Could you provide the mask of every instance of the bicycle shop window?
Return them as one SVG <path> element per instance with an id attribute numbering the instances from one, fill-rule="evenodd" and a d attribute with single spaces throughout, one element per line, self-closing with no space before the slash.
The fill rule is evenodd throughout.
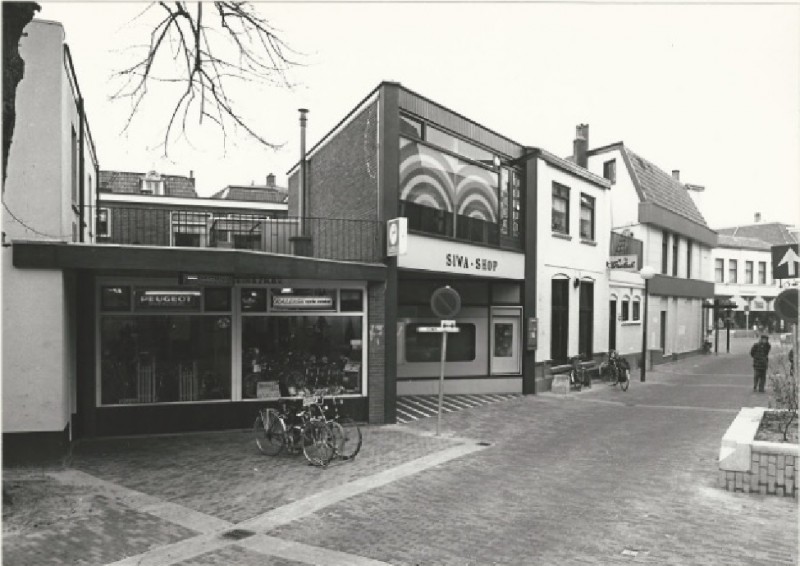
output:
<path id="1" fill-rule="evenodd" d="M 554 182 L 552 186 L 552 231 L 558 233 L 569 234 L 569 209 L 570 189 L 567 187 Z"/>

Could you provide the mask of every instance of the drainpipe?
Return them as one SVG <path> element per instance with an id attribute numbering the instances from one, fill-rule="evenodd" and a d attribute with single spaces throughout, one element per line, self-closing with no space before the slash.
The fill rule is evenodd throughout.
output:
<path id="1" fill-rule="evenodd" d="M 80 121 L 79 130 L 79 222 L 79 242 L 83 243 L 85 240 L 85 175 L 85 137 L 84 102 L 82 97 L 78 98 L 78 115 Z"/>
<path id="2" fill-rule="evenodd" d="M 301 130 L 300 141 L 300 171 L 299 180 L 298 203 L 299 229 L 299 235 L 305 236 L 304 221 L 306 214 L 306 139 L 307 109 L 299 108 L 300 116 L 300 126 Z"/>

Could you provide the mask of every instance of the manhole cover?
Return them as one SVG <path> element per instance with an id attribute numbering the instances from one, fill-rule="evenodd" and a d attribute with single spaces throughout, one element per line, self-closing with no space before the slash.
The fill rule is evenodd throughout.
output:
<path id="1" fill-rule="evenodd" d="M 255 535 L 255 532 L 243 529 L 233 529 L 233 530 L 226 532 L 222 534 L 222 538 L 225 538 L 235 540 L 241 540 L 249 537 Z"/>
<path id="2" fill-rule="evenodd" d="M 482 446 L 491 446 L 491 443 L 487 442 L 478 442 L 477 445 Z"/>

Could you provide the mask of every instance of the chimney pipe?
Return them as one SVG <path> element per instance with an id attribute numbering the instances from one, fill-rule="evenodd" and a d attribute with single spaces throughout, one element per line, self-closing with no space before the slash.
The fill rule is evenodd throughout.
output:
<path id="1" fill-rule="evenodd" d="M 298 210 L 300 235 L 304 235 L 304 224 L 303 220 L 306 213 L 306 129 L 308 109 L 300 108 L 300 126 L 301 130 L 300 141 L 300 151 L 301 155 L 300 168 L 299 188 L 298 195 Z"/>
<path id="2" fill-rule="evenodd" d="M 189 174 L 189 178 L 192 179 L 194 178 L 193 170 L 190 170 Z"/>
<path id="3" fill-rule="evenodd" d="M 573 143 L 573 154 L 575 159 L 575 163 L 580 166 L 586 168 L 588 161 L 587 153 L 588 151 L 588 146 L 589 124 L 581 124 L 576 127 L 576 138 Z"/>
<path id="4" fill-rule="evenodd" d="M 672 176 L 676 181 L 680 181 L 680 171 L 678 170 L 672 170 Z"/>
<path id="5" fill-rule="evenodd" d="M 757 223 L 761 222 L 761 214 L 760 212 L 756 212 L 754 216 L 754 220 L 756 224 Z"/>
<path id="6" fill-rule="evenodd" d="M 271 188 L 275 187 L 275 175 L 271 173 L 267 175 L 266 182 L 267 187 Z"/>

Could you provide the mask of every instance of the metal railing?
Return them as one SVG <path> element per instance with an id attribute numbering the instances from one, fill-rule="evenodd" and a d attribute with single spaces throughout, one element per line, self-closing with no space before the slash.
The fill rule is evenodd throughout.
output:
<path id="1" fill-rule="evenodd" d="M 301 221 L 295 217 L 276 218 L 257 214 L 222 213 L 190 210 L 174 210 L 148 207 L 116 206 L 101 206 L 101 213 L 97 228 L 97 243 L 177 247 L 242 249 L 255 251 L 349 261 L 379 262 L 383 260 L 384 252 L 382 224 L 378 221 L 322 218 L 306 218 Z"/>

